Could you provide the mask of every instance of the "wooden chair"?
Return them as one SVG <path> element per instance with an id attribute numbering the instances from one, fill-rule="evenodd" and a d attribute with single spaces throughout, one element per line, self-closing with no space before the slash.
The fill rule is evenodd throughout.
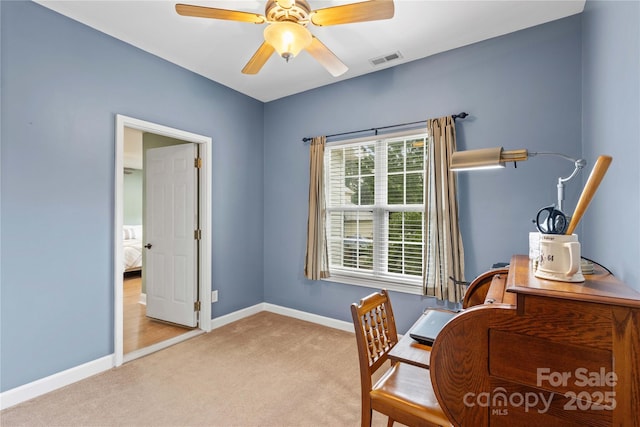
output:
<path id="1" fill-rule="evenodd" d="M 381 292 L 372 294 L 361 300 L 359 304 L 351 304 L 351 311 L 354 324 L 359 357 L 361 380 L 362 412 L 361 425 L 367 427 L 371 425 L 372 409 L 388 416 L 388 427 L 397 421 L 408 426 L 447 426 L 451 425 L 441 408 L 435 396 L 431 383 L 429 370 L 402 363 L 395 363 L 384 373 L 376 383 L 372 385 L 372 376 L 388 359 L 387 354 L 398 341 L 395 319 L 387 291 L 383 289 Z"/>

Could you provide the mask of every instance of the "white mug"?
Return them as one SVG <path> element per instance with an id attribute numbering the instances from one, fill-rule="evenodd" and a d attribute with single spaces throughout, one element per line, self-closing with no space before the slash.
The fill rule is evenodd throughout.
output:
<path id="1" fill-rule="evenodd" d="M 540 234 L 539 239 L 539 255 L 537 268 L 535 274 L 536 277 L 547 279 L 571 282 L 583 282 L 584 278 L 581 271 L 581 247 L 576 234 L 569 235 L 555 234 Z"/>

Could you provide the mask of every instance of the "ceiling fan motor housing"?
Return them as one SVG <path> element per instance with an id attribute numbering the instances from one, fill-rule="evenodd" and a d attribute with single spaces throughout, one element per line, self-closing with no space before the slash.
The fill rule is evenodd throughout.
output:
<path id="1" fill-rule="evenodd" d="M 309 4 L 304 0 L 269 0 L 266 5 L 265 10 L 265 16 L 269 22 L 294 22 L 305 26 L 308 24 L 311 11 Z"/>

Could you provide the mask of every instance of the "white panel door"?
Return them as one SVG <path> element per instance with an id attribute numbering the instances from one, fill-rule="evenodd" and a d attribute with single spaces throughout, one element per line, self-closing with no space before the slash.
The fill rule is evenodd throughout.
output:
<path id="1" fill-rule="evenodd" d="M 165 321 L 192 327 L 197 326 L 197 314 L 193 306 L 197 297 L 196 264 L 197 242 L 194 238 L 194 231 L 197 225 L 196 169 L 193 164 L 196 154 L 195 144 L 182 144 L 147 150 L 144 167 L 146 184 L 146 208 L 144 230 L 146 261 L 145 269 L 147 302 L 147 316 Z"/>

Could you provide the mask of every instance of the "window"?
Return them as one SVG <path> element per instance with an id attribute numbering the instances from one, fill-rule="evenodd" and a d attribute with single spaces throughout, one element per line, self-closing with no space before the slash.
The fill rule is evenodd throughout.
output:
<path id="1" fill-rule="evenodd" d="M 424 133 L 413 135 L 389 137 L 327 144 L 325 151 L 325 189 L 327 213 L 327 234 L 331 280 L 354 284 L 381 287 L 420 294 L 422 287 L 424 240 L 424 191 L 425 179 L 424 174 L 427 137 Z"/>

